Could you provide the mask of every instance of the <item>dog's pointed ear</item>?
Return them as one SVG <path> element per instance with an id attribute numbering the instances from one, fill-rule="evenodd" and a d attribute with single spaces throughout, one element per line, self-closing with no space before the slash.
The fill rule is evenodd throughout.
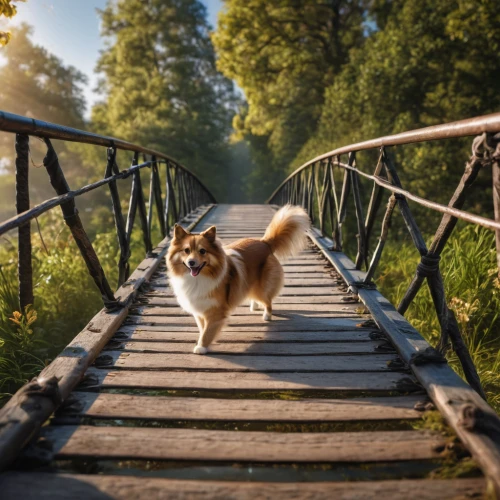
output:
<path id="1" fill-rule="evenodd" d="M 174 240 L 178 241 L 181 240 L 189 234 L 183 227 L 176 223 L 174 226 Z"/>
<path id="2" fill-rule="evenodd" d="M 201 233 L 200 234 L 210 242 L 212 243 L 215 241 L 216 237 L 216 226 L 211 226 L 210 228 L 206 230 Z"/>

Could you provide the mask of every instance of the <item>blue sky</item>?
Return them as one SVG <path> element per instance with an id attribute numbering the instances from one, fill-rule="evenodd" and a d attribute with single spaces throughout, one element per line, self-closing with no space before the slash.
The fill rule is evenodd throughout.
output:
<path id="1" fill-rule="evenodd" d="M 45 47 L 51 52 L 63 60 L 66 65 L 73 65 L 89 77 L 89 83 L 85 90 L 88 107 L 87 112 L 98 97 L 92 91 L 96 81 L 94 69 L 102 44 L 99 32 L 100 19 L 96 11 L 97 7 L 103 9 L 108 0 L 29 0 L 25 3 L 17 2 L 18 14 L 11 22 L 3 21 L 0 26 L 6 27 L 26 22 L 34 27 L 33 41 L 37 44 Z M 222 0 L 200 0 L 206 5 L 210 24 L 215 28 L 218 14 L 222 7 Z"/>

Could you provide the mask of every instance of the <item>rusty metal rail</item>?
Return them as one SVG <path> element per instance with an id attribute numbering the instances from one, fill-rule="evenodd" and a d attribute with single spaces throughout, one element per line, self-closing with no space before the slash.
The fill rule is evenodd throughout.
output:
<path id="1" fill-rule="evenodd" d="M 122 285 L 130 276 L 130 243 L 136 215 L 139 219 L 146 255 L 151 255 L 153 249 L 152 234 L 153 213 L 156 209 L 160 232 L 163 238 L 167 235 L 171 226 L 201 205 L 215 202 L 213 195 L 196 176 L 174 159 L 160 152 L 121 140 L 0 111 L 0 131 L 16 133 L 16 199 L 17 215 L 0 224 L 0 235 L 12 229 L 18 228 L 19 278 L 19 300 L 21 310 L 33 302 L 33 292 L 31 235 L 29 222 L 41 214 L 59 206 L 90 273 L 101 294 L 105 307 L 109 309 L 119 308 L 123 305 L 115 298 L 92 244 L 85 231 L 73 199 L 104 185 L 109 185 L 120 252 L 118 268 L 118 286 Z M 76 190 L 70 190 L 51 139 L 96 145 L 106 147 L 106 167 L 103 179 Z M 47 171 L 52 186 L 58 196 L 30 208 L 29 191 L 29 136 L 41 137 L 45 143 L 47 150 L 43 165 Z M 132 184 L 127 219 L 122 213 L 117 181 L 132 177 Z M 133 156 L 130 168 L 120 171 L 116 159 L 117 150 L 132 151 Z M 142 185 L 141 170 L 150 168 L 149 199 L 147 205 Z M 164 199 L 161 188 L 160 169 L 164 164 L 166 181 Z M 143 162 L 138 163 L 141 153 Z"/>
<path id="2" fill-rule="evenodd" d="M 360 270 L 364 266 L 367 272 L 363 281 L 351 283 L 352 289 L 374 287 L 372 279 L 380 261 L 389 230 L 389 226 L 394 207 L 398 206 L 414 244 L 421 257 L 414 276 L 398 308 L 398 312 L 404 315 L 426 279 L 428 284 L 441 329 L 438 351 L 442 357 L 452 345 L 461 363 L 466 377 L 471 386 L 485 399 L 484 392 L 469 352 L 462 338 L 454 313 L 448 308 L 439 264 L 441 254 L 459 218 L 497 231 L 497 252 L 500 257 L 500 219 L 492 220 L 462 210 L 468 189 L 484 167 L 492 167 L 493 173 L 495 214 L 500 214 L 500 203 L 498 195 L 498 183 L 500 164 L 500 113 L 426 128 L 371 140 L 338 148 L 308 161 L 285 179 L 266 203 L 279 204 L 291 203 L 301 205 L 307 209 L 313 223 L 318 220 L 322 235 L 329 224 L 332 230 L 332 249 L 341 253 L 343 245 L 342 229 L 347 215 L 347 204 L 352 191 L 357 227 L 357 242 L 356 269 Z M 463 137 L 477 135 L 472 144 L 472 154 L 454 193 L 447 206 L 416 196 L 403 188 L 395 165 L 388 152 L 387 147 L 413 143 Z M 428 248 L 408 204 L 407 199 L 444 214 L 431 243 Z M 380 154 L 373 175 L 360 171 L 356 163 L 356 152 L 379 148 Z M 378 243 L 369 260 L 370 252 L 370 239 L 383 198 L 384 189 L 391 192 L 381 226 L 381 232 Z M 359 182 L 360 175 L 373 181 L 373 187 L 366 216 L 363 210 Z M 334 165 L 345 171 L 340 195 L 335 188 Z M 341 156 L 348 154 L 348 163 L 341 162 Z"/>

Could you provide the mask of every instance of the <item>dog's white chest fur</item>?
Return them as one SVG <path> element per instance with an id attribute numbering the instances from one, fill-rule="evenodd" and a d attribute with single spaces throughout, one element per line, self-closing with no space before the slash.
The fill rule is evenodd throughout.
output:
<path id="1" fill-rule="evenodd" d="M 170 282 L 180 305 L 186 312 L 195 315 L 201 315 L 209 309 L 217 305 L 217 301 L 209 295 L 217 285 L 217 281 L 211 278 L 202 275 L 194 277 L 188 274 L 183 276 L 170 276 Z"/>

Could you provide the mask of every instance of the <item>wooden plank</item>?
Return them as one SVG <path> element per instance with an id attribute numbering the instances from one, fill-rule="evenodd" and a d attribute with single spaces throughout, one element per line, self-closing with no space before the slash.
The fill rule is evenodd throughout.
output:
<path id="1" fill-rule="evenodd" d="M 493 431 L 474 432 L 462 425 L 462 412 L 465 406 L 475 407 L 486 414 L 497 427 L 500 427 L 500 419 L 494 410 L 446 364 L 429 363 L 421 365 L 411 365 L 412 370 L 439 410 L 487 475 L 494 481 L 496 491 L 500 493 L 500 437 Z M 380 329 L 386 333 L 404 360 L 410 362 L 412 355 L 427 349 L 429 345 L 416 329 L 411 326 L 402 315 L 398 313 L 392 304 L 376 290 L 360 289 L 358 294 L 363 303 L 367 306 Z M 331 240 L 322 237 L 314 228 L 309 235 L 312 240 L 348 283 L 364 278 L 365 273 L 352 270 L 353 263 L 344 254 L 330 252 Z M 492 423 L 489 428 L 494 428 Z"/>
<path id="2" fill-rule="evenodd" d="M 340 292 L 336 295 L 330 295 L 306 297 L 302 296 L 297 297 L 291 296 L 279 296 L 273 302 L 273 307 L 282 310 L 290 306 L 296 307 L 300 304 L 299 310 L 316 310 L 317 306 L 321 310 L 327 310 L 331 305 L 342 304 L 348 307 L 350 304 L 343 302 L 342 299 L 347 296 L 345 293 Z M 139 297 L 139 301 L 134 304 L 133 308 L 150 307 L 155 307 L 174 308 L 178 307 L 178 302 L 176 298 L 171 295 L 151 295 L 145 294 Z M 237 308 L 236 311 L 249 310 L 249 303 L 247 302 Z M 352 305 L 352 307 L 360 307 L 360 303 Z M 143 304 L 146 299 L 148 304 Z"/>
<path id="3" fill-rule="evenodd" d="M 422 400 L 422 396 L 412 396 L 348 399 L 309 399 L 297 401 L 238 399 L 223 399 L 184 397 L 139 396 L 135 395 L 80 392 L 74 392 L 72 396 L 80 407 L 74 414 L 96 418 L 171 420 L 202 420 L 215 421 L 219 420 L 236 421 L 325 422 L 400 419 L 419 419 L 423 414 L 414 410 L 414 405 Z"/>
<path id="4" fill-rule="evenodd" d="M 26 392 L 26 386 L 20 389 L 0 411 L 0 471 L 13 461 L 30 436 L 36 433 L 43 423 L 81 380 L 87 367 L 90 366 L 101 350 L 109 341 L 126 317 L 129 309 L 140 287 L 153 276 L 158 266 L 162 263 L 168 247 L 168 238 L 165 238 L 154 250 L 155 256 L 144 260 L 115 294 L 116 299 L 125 305 L 113 311 L 102 310 L 96 314 L 84 329 L 70 343 L 55 360 L 42 370 L 38 377 L 38 383 L 45 387 Z M 199 211 L 201 217 L 211 209 L 212 204 Z M 47 387 L 47 381 L 56 381 L 57 387 Z M 57 397 L 47 397 L 47 394 L 55 393 L 57 389 Z"/>
<path id="5" fill-rule="evenodd" d="M 332 500 L 353 500 L 357 499 L 370 500 L 390 499 L 395 500 L 407 500 L 410 492 L 418 492 L 418 500 L 469 500 L 473 498 L 483 498 L 486 488 L 484 479 L 422 480 L 402 480 L 343 482 L 293 482 L 289 483 L 269 482 L 252 482 L 183 480 L 148 477 L 63 474 L 9 472 L 0 477 L 0 484 L 4 500 L 34 500 L 42 497 L 57 500 L 77 499 L 98 500 L 110 499 L 125 500 L 145 498 L 153 500 L 170 498 L 180 500 L 222 499 L 231 500 L 253 500 L 257 498 L 279 500 Z"/>
<path id="6" fill-rule="evenodd" d="M 291 278 L 285 275 L 285 282 L 284 280 L 285 287 L 289 286 L 294 287 L 330 287 L 334 285 L 334 281 L 332 277 L 326 276 L 328 277 L 303 278 L 299 277 L 295 278 Z M 154 288 L 159 287 L 166 287 L 169 285 L 167 277 L 159 277 L 151 280 L 151 284 Z"/>
<path id="7" fill-rule="evenodd" d="M 309 297 L 314 296 L 337 295 L 341 294 L 345 297 L 345 292 L 341 292 L 336 286 L 324 287 L 315 287 L 307 286 L 301 287 L 293 286 L 289 286 L 283 288 L 280 294 L 281 297 L 286 296 L 294 296 L 296 295 Z M 154 293 L 155 292 L 173 297 L 173 292 L 169 287 L 150 285 L 149 289 Z"/>
<path id="8" fill-rule="evenodd" d="M 56 458 L 78 457 L 165 460 L 187 460 L 281 462 L 370 462 L 404 460 L 417 460 L 437 458 L 439 454 L 436 450 L 446 444 L 442 435 L 428 431 L 398 431 L 315 433 L 247 432 L 170 428 L 70 426 L 48 426 L 41 429 L 41 436 L 51 442 Z"/>
<path id="9" fill-rule="evenodd" d="M 288 356 L 309 355 L 334 355 L 357 354 L 368 354 L 381 353 L 375 349 L 381 343 L 373 342 L 365 342 L 343 343 L 337 342 L 331 343 L 327 342 L 315 343 L 311 342 L 305 343 L 270 343 L 266 342 L 256 343 L 242 343 L 233 342 L 229 343 L 215 343 L 210 346 L 209 351 L 212 354 L 227 354 L 284 355 Z M 147 342 L 135 341 L 122 343 L 119 347 L 112 347 L 121 352 L 154 353 L 192 353 L 194 344 L 185 342 L 181 343 L 171 342 Z"/>
<path id="10" fill-rule="evenodd" d="M 397 391 L 398 383 L 407 378 L 407 374 L 395 372 L 381 372 L 370 376 L 365 373 L 333 373 L 329 372 L 315 373 L 301 373 L 285 372 L 275 373 L 176 371 L 167 372 L 155 371 L 147 371 L 109 370 L 90 368 L 87 373 L 95 378 L 97 386 L 104 388 L 133 388 L 156 389 L 197 390 L 212 390 L 230 392 L 245 390 L 252 391 L 287 391 L 291 390 L 308 391 L 361 391 L 378 392 Z"/>
<path id="11" fill-rule="evenodd" d="M 238 327 L 238 329 L 251 329 L 256 327 L 265 329 L 267 331 L 283 330 L 284 329 L 292 331 L 312 329 L 320 329 L 327 330 L 334 327 L 356 326 L 359 323 L 368 319 L 366 315 L 358 315 L 352 314 L 347 317 L 328 317 L 328 313 L 324 313 L 326 317 L 315 317 L 308 318 L 300 315 L 279 313 L 273 316 L 272 321 L 263 321 L 260 315 L 254 314 L 246 316 L 233 316 L 228 319 L 226 330 L 232 327 Z M 188 326 L 195 324 L 193 317 L 183 316 L 172 316 L 168 317 L 164 316 L 130 316 L 127 320 L 127 324 L 141 325 Z"/>
<path id="12" fill-rule="evenodd" d="M 331 331 L 275 332 L 234 332 L 224 331 L 218 336 L 217 343 L 237 342 L 242 343 L 266 342 L 273 343 L 312 342 L 363 342 L 372 340 L 369 338 L 370 329 L 359 328 L 355 330 L 345 331 Z M 143 328 L 135 326 L 122 326 L 119 331 L 119 335 L 117 340 L 132 340 L 154 342 L 193 342 L 198 340 L 199 335 L 198 331 L 188 331 L 176 332 L 159 327 L 149 327 Z"/>
<path id="13" fill-rule="evenodd" d="M 112 357 L 113 363 L 111 367 L 125 369 L 182 370 L 217 370 L 245 372 L 251 371 L 263 373 L 288 371 L 301 372 L 368 372 L 391 371 L 387 363 L 397 358 L 393 355 L 389 354 L 326 356 L 295 356 L 291 357 L 277 356 L 236 355 L 228 354 L 219 355 L 209 353 L 203 356 L 195 356 L 191 354 L 173 354 L 123 353 L 112 351 L 106 351 L 102 353 Z"/>
<path id="14" fill-rule="evenodd" d="M 287 332 L 337 332 L 374 330 L 360 327 L 359 319 L 343 318 L 336 318 L 335 321 L 326 325 L 322 323 L 311 324 L 311 322 L 307 325 L 303 324 L 278 322 L 269 322 L 255 323 L 248 325 L 231 325 L 225 326 L 222 333 L 229 332 L 236 334 L 247 334 L 253 332 L 257 332 L 261 333 L 265 332 L 269 333 L 278 332 L 284 334 Z M 145 321 L 141 323 L 126 320 L 122 328 L 129 327 L 142 330 L 172 332 L 197 332 L 199 331 L 194 322 L 182 324 L 158 323 L 150 323 Z"/>
<path id="15" fill-rule="evenodd" d="M 273 314 L 278 315 L 296 314 L 305 317 L 313 317 L 322 316 L 327 317 L 334 316 L 359 315 L 360 304 L 339 303 L 337 304 L 307 304 L 293 305 L 279 304 L 273 305 Z M 171 307 L 149 306 L 142 306 L 134 307 L 129 316 L 181 316 L 190 317 L 192 316 L 179 307 Z M 241 316 L 258 316 L 263 314 L 262 308 L 256 311 L 250 311 L 249 306 L 245 305 L 235 309 L 230 317 Z"/>

